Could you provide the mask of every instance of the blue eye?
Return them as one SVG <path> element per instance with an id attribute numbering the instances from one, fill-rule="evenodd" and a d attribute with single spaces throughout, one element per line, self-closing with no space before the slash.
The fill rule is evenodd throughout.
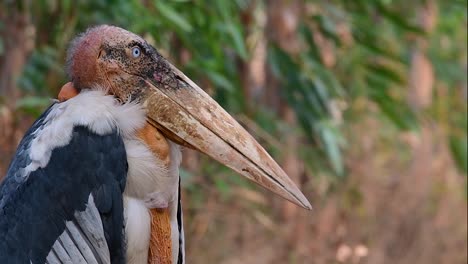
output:
<path id="1" fill-rule="evenodd" d="M 134 58 L 138 58 L 141 54 L 141 51 L 139 47 L 133 47 L 132 50 L 132 55 Z"/>

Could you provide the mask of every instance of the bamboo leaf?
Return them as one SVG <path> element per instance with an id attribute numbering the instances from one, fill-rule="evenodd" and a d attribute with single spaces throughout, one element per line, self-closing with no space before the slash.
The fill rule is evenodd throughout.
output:
<path id="1" fill-rule="evenodd" d="M 155 1 L 155 4 L 157 8 L 163 17 L 164 17 L 183 31 L 187 32 L 191 32 L 193 29 L 191 25 L 186 19 L 185 17 L 178 14 L 178 12 L 173 9 L 167 2 L 163 1 Z"/>
<path id="2" fill-rule="evenodd" d="M 468 150 L 467 148 L 468 144 L 467 139 L 465 134 L 465 137 L 458 137 L 452 136 L 449 138 L 450 148 L 452 152 L 453 156 L 458 168 L 466 175 L 467 175 L 468 169 Z"/>
<path id="3" fill-rule="evenodd" d="M 344 176 L 344 170 L 343 163 L 341 157 L 341 152 L 339 146 L 337 134 L 338 132 L 333 128 L 327 124 L 322 124 L 319 129 L 320 129 L 320 133 L 322 142 L 323 142 L 325 151 L 335 173 L 340 176 Z"/>
<path id="4" fill-rule="evenodd" d="M 51 104 L 51 100 L 47 97 L 29 96 L 30 97 L 26 97 L 19 99 L 16 103 L 16 108 L 36 117 L 40 115 L 43 110 L 44 109 L 49 105 Z"/>
<path id="5" fill-rule="evenodd" d="M 206 74 L 208 77 L 217 87 L 225 89 L 229 91 L 233 91 L 234 89 L 234 87 L 232 83 L 224 76 L 223 75 L 213 71 L 207 71 Z"/>
<path id="6" fill-rule="evenodd" d="M 227 25 L 227 30 L 229 33 L 233 41 L 233 45 L 235 49 L 238 54 L 242 59 L 246 60 L 248 56 L 247 54 L 247 50 L 245 45 L 241 27 L 232 23 L 231 23 Z"/>

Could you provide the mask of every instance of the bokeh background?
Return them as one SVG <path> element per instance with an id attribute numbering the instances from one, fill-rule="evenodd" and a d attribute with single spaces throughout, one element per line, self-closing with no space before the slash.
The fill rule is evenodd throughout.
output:
<path id="1" fill-rule="evenodd" d="M 188 263 L 467 263 L 467 2 L 462 0 L 354 0 L 231 0 L 179 0 L 169 1 L 147 0 L 63 0 L 1 0 L 0 5 L 0 178 L 4 175 L 16 147 L 24 132 L 56 95 L 65 82 L 64 59 L 69 40 L 90 26 L 105 23 L 121 26 L 141 35 L 210 94 L 242 123 L 272 154 L 313 203 L 314 212 L 306 212 L 254 186 L 208 158 L 185 149 L 182 178 Z"/>

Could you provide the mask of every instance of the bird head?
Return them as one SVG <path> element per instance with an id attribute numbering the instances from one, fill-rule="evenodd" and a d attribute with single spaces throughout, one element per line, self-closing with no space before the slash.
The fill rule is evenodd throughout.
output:
<path id="1" fill-rule="evenodd" d="M 260 185 L 304 208 L 311 209 L 310 204 L 301 192 L 275 161 L 243 127 L 206 93 L 192 81 L 160 55 L 157 50 L 136 34 L 115 26 L 103 25 L 89 29 L 72 42 L 67 57 L 67 72 L 76 89 L 87 89 L 98 86 L 103 87 L 122 101 L 135 101 L 145 108 L 148 122 L 159 130 L 168 138 L 177 143 L 197 150 L 204 153 Z"/>

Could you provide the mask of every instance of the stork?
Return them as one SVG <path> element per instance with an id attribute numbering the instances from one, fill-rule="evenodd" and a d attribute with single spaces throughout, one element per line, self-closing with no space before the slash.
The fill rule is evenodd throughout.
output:
<path id="1" fill-rule="evenodd" d="M 184 240 L 180 199 L 179 167 L 181 160 L 180 144 L 204 153 L 258 184 L 302 207 L 311 209 L 309 202 L 279 166 L 251 135 L 197 85 L 171 64 L 140 36 L 115 26 L 101 25 L 87 30 L 73 40 L 67 54 L 67 73 L 71 82 L 63 88 L 62 100 L 53 103 L 34 123 L 22 139 L 0 188 L 0 263 L 185 263 Z"/>

